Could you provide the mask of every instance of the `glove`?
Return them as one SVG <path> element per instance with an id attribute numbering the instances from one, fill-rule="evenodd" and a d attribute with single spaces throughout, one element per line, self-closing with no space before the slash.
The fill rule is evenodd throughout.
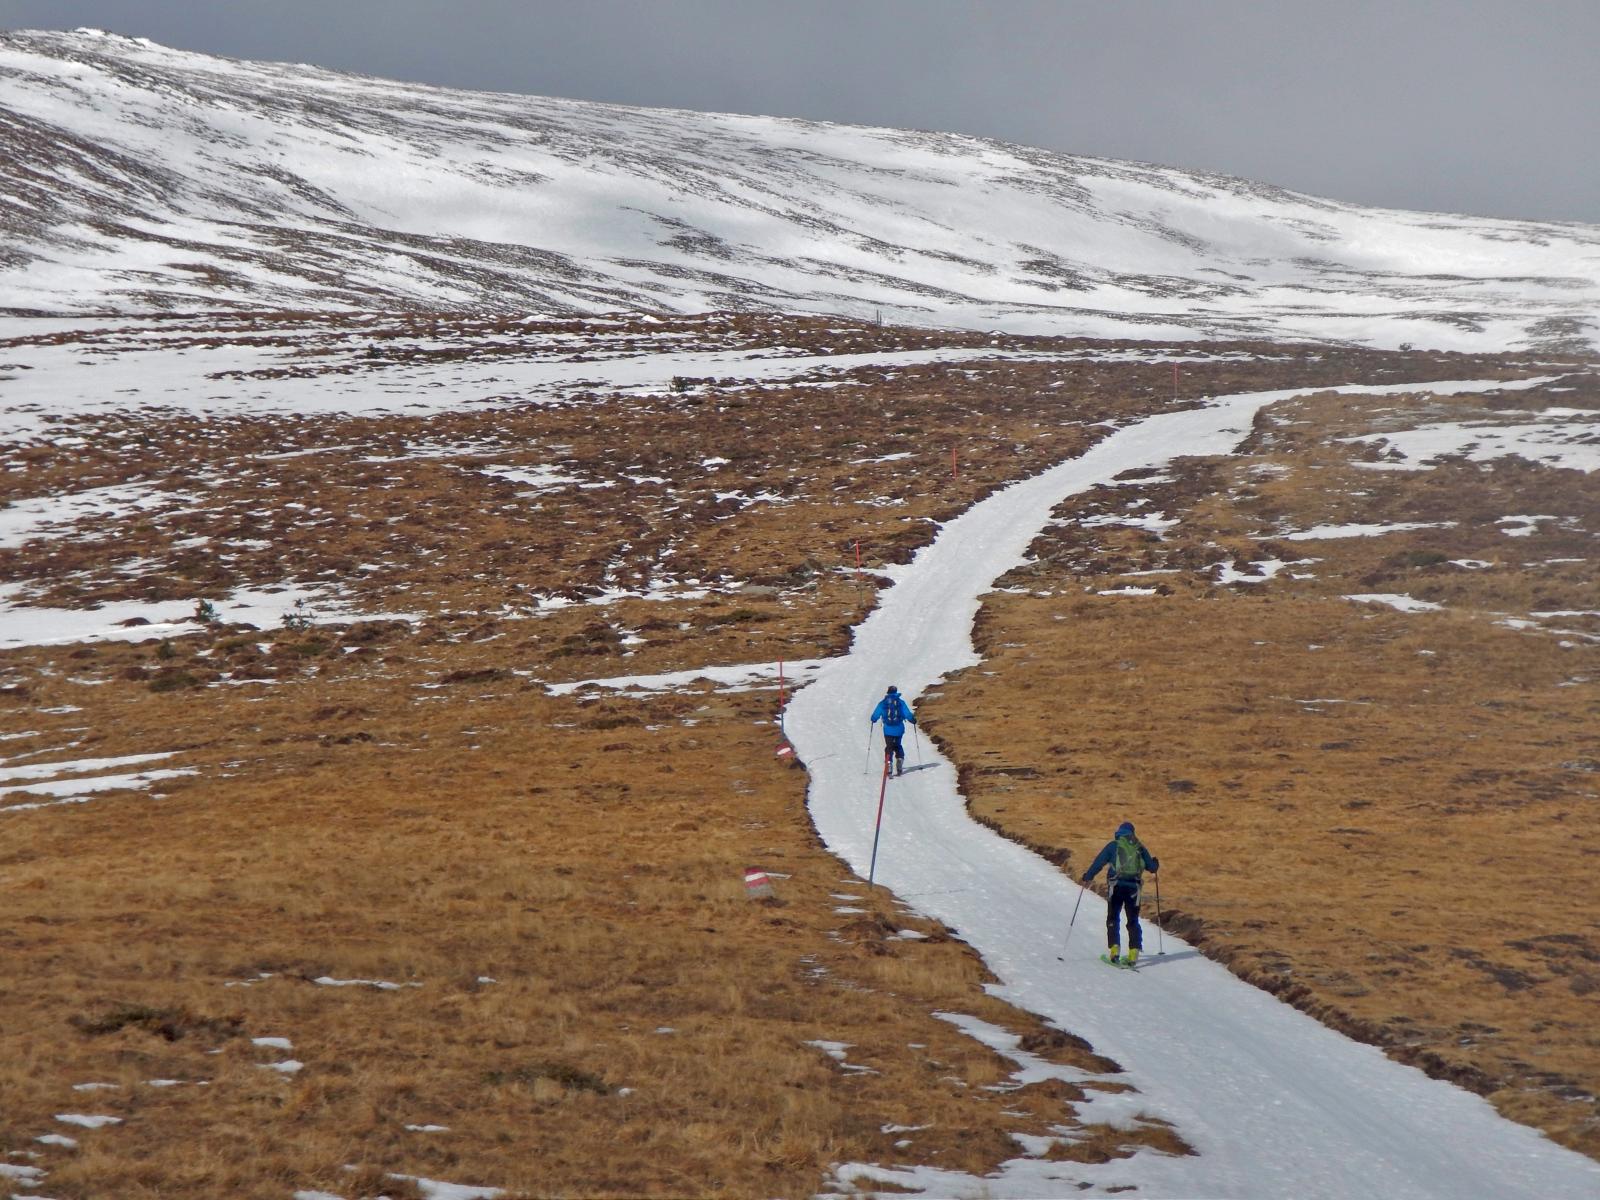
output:
<path id="1" fill-rule="evenodd" d="M 1090 881 L 1091 877 L 1088 873 L 1086 873 L 1080 877 L 1080 881 L 1083 885 L 1087 885 Z"/>

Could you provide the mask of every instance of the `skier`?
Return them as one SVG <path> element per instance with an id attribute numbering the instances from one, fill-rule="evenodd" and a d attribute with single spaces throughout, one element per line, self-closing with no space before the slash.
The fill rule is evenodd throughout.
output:
<path id="1" fill-rule="evenodd" d="M 1108 870 L 1107 951 L 1106 960 L 1114 965 L 1135 966 L 1142 947 L 1142 932 L 1139 920 L 1139 910 L 1143 871 L 1158 872 L 1159 862 L 1135 835 L 1134 824 L 1125 821 L 1117 827 L 1113 839 L 1101 850 L 1080 881 L 1087 886 L 1104 866 Z M 1125 961 L 1121 956 L 1119 915 L 1124 909 L 1127 915 L 1129 949 Z"/>
<path id="2" fill-rule="evenodd" d="M 885 763 L 887 768 L 892 757 L 894 761 L 894 774 L 904 775 L 904 754 L 902 740 L 906 723 L 916 725 L 916 718 L 910 707 L 899 694 L 896 685 L 890 685 L 885 694 L 871 714 L 870 723 L 876 723 L 882 718 L 885 746 Z"/>

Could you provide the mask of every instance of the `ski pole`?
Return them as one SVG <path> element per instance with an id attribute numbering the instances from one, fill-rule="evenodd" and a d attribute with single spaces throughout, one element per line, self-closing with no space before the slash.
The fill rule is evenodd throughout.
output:
<path id="1" fill-rule="evenodd" d="M 917 764 L 920 768 L 922 764 L 922 757 L 920 747 L 920 733 L 917 725 L 913 722 L 913 729 L 917 755 Z"/>
<path id="2" fill-rule="evenodd" d="M 1157 910 L 1158 953 L 1164 956 L 1164 940 L 1162 932 L 1162 916 L 1159 883 L 1159 873 L 1155 872 L 1152 877 L 1155 883 L 1156 904 Z"/>
<path id="3" fill-rule="evenodd" d="M 875 726 L 875 722 L 869 722 L 869 736 L 866 750 L 867 756 L 863 768 L 863 775 L 867 775 L 870 764 Z"/>
<path id="4" fill-rule="evenodd" d="M 1069 923 L 1069 929 L 1063 943 L 1063 954 L 1071 936 L 1077 913 L 1086 889 L 1084 885 L 1080 882 L 1080 893 L 1075 904 Z"/>
<path id="5" fill-rule="evenodd" d="M 873 844 L 869 869 L 869 887 L 873 886 L 875 875 L 875 864 L 881 830 L 881 824 L 887 780 L 889 773 L 889 760 L 886 754 L 880 788 Z"/>

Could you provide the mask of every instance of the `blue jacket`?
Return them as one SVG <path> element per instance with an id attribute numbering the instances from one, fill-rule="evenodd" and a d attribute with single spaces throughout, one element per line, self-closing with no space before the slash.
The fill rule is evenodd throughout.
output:
<path id="1" fill-rule="evenodd" d="M 1108 881 L 1113 887 L 1119 882 L 1115 866 L 1117 854 L 1116 845 L 1118 840 L 1113 838 L 1100 852 L 1082 877 L 1082 882 L 1086 884 L 1092 881 L 1102 868 L 1108 868 Z M 1152 872 L 1159 871 L 1159 862 L 1139 840 L 1134 837 L 1135 844 L 1138 848 L 1145 869 Z"/>
<path id="2" fill-rule="evenodd" d="M 870 720 L 873 724 L 883 719 L 885 736 L 902 736 L 906 721 L 915 726 L 916 719 L 910 705 L 901 694 L 892 697 L 885 696 L 872 712 Z M 902 719 L 893 721 L 887 720 L 887 710 L 891 700 L 897 702 Z"/>

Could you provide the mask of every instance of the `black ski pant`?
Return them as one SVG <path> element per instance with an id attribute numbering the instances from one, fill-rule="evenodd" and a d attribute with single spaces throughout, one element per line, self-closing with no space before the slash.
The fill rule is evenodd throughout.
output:
<path id="1" fill-rule="evenodd" d="M 1108 948 L 1116 952 L 1120 947 L 1120 914 L 1125 911 L 1127 915 L 1128 944 L 1131 949 L 1142 949 L 1142 931 L 1139 918 L 1141 883 L 1137 881 L 1119 881 L 1112 884 L 1108 899 L 1107 914 L 1107 930 Z"/>
<path id="2" fill-rule="evenodd" d="M 897 769 L 903 768 L 904 754 L 902 743 L 903 734 L 890 734 L 885 731 L 884 738 L 886 763 L 892 755 L 896 760 Z"/>

